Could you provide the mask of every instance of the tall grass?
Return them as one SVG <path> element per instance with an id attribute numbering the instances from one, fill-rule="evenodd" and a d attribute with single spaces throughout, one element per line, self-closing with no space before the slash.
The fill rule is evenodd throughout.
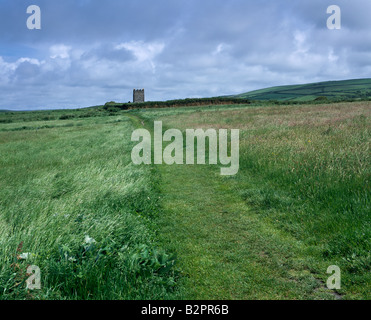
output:
<path id="1" fill-rule="evenodd" d="M 130 162 L 131 141 L 130 136 L 133 129 L 129 120 L 109 124 L 86 118 L 79 127 L 58 127 L 64 122 L 56 123 L 57 127 L 38 130 L 6 131 L 0 133 L 0 299 L 168 299 L 176 296 L 175 283 L 177 275 L 174 268 L 175 259 L 157 245 L 152 225 L 152 218 L 159 213 L 158 194 L 154 182 L 156 178 L 150 167 L 134 167 Z M 37 265 L 41 271 L 41 290 L 29 291 L 25 287 L 27 265 Z"/>
<path id="2" fill-rule="evenodd" d="M 306 249 L 316 261 L 307 263 L 307 267 L 318 271 L 327 264 L 335 264 L 341 267 L 343 274 L 343 287 L 348 288 L 347 293 L 354 291 L 367 296 L 370 286 L 371 240 L 370 163 L 370 113 L 368 108 L 345 106 L 339 112 L 343 117 L 336 118 L 331 113 L 336 111 L 329 108 L 317 114 L 309 109 L 300 111 L 302 118 L 300 123 L 290 122 L 246 130 L 241 159 L 241 174 L 237 179 L 237 188 L 248 204 L 254 207 L 258 213 L 268 221 L 293 235 L 307 245 Z"/>
<path id="3" fill-rule="evenodd" d="M 348 298 L 369 298 L 370 286 L 371 187 L 370 180 L 370 102 L 285 106 L 221 106 L 176 108 L 172 109 L 119 111 L 113 115 L 108 112 L 95 110 L 92 117 L 79 117 L 85 113 L 55 111 L 50 113 L 51 118 L 44 122 L 42 113 L 21 114 L 3 115 L 0 125 L 0 299 L 169 299 L 181 297 L 176 285 L 178 275 L 174 266 L 175 258 L 167 251 L 166 242 L 156 240 L 156 217 L 161 211 L 161 195 L 158 190 L 160 179 L 156 170 L 152 166 L 134 167 L 130 162 L 132 124 L 128 117 L 138 116 L 147 121 L 162 120 L 167 128 L 237 128 L 241 129 L 240 146 L 240 170 L 235 177 L 220 177 L 219 172 L 209 181 L 199 181 L 205 188 L 212 182 L 225 188 L 225 199 L 219 199 L 208 207 L 211 217 L 215 206 L 222 212 L 231 205 L 228 200 L 229 189 L 242 198 L 256 219 L 277 235 L 286 235 L 272 246 L 277 248 L 277 265 L 286 264 L 283 276 L 308 272 L 325 281 L 328 276 L 325 271 L 329 265 L 339 265 L 342 273 L 342 289 L 338 292 Z M 41 290 L 29 291 L 25 289 L 26 271 L 27 265 L 38 265 L 41 271 Z M 184 202 L 201 206 L 199 197 L 191 194 L 183 195 Z M 270 240 L 265 233 L 259 243 L 246 244 L 254 253 L 254 246 Z M 202 176 L 209 177 L 209 169 L 197 168 Z M 232 218 L 227 230 L 239 230 Z M 230 282 L 228 269 L 221 278 Z M 254 254 L 241 264 L 253 263 Z M 265 253 L 261 252 L 261 261 L 266 261 Z M 251 227 L 251 234 L 258 232 Z M 74 117 L 62 117 L 71 113 Z"/>
<path id="4" fill-rule="evenodd" d="M 226 178 L 226 183 L 231 183 L 250 208 L 266 223 L 288 234 L 296 239 L 301 248 L 300 254 L 296 257 L 297 268 L 309 270 L 325 281 L 328 276 L 325 271 L 330 264 L 338 265 L 342 271 L 342 288 L 339 292 L 350 298 L 369 298 L 370 287 L 371 211 L 371 185 L 370 180 L 371 168 L 370 145 L 371 138 L 370 125 L 371 113 L 370 102 L 272 107 L 248 107 L 244 109 L 203 111 L 163 115 L 163 119 L 168 127 L 181 128 L 237 128 L 241 129 L 240 146 L 240 169 L 237 176 Z"/>

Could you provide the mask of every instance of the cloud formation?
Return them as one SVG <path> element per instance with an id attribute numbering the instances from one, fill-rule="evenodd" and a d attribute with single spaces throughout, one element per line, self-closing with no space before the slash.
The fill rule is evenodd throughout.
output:
<path id="1" fill-rule="evenodd" d="M 205 97 L 240 93 L 268 86 L 342 79 L 371 77 L 371 2 L 367 0 L 336 0 L 342 11 L 342 30 L 328 30 L 326 26 L 328 4 L 322 0 L 295 1 L 279 0 L 205 0 L 201 1 L 161 0 L 154 1 L 144 0 L 107 1 L 87 0 L 39 0 L 37 4 L 41 7 L 42 30 L 28 30 L 26 26 L 28 1 L 0 0 L 0 9 L 4 14 L 0 22 L 0 108 L 12 109 L 68 108 L 103 104 L 110 100 L 126 102 L 132 99 L 132 88 L 145 88 L 147 100 L 160 100 L 191 97 Z"/>

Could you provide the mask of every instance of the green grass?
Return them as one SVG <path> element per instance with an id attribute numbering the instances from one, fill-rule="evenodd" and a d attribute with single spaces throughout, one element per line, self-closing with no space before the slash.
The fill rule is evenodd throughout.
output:
<path id="1" fill-rule="evenodd" d="M 347 103 L 283 105 L 261 104 L 126 110 L 107 111 L 101 108 L 36 112 L 8 112 L 0 114 L 0 299 L 334 299 L 339 297 L 325 287 L 327 266 L 338 265 L 342 272 L 342 288 L 336 292 L 344 299 L 370 299 L 370 147 L 370 101 Z M 162 120 L 165 128 L 227 128 L 240 129 L 240 170 L 236 176 L 222 178 L 218 165 L 133 166 L 130 159 L 132 130 L 144 126 L 151 130 L 154 120 Z M 31 263 L 41 268 L 42 291 L 25 290 L 25 269 Z M 20 253 L 30 253 L 29 260 L 19 259 Z"/>
<path id="2" fill-rule="evenodd" d="M 162 119 L 167 128 L 237 128 L 241 129 L 240 171 L 236 176 L 229 178 L 220 177 L 218 168 L 190 166 L 158 167 L 163 178 L 162 185 L 167 215 L 162 216 L 165 241 L 177 249 L 184 269 L 189 279 L 186 284 L 190 298 L 250 299 L 283 298 L 307 299 L 323 297 L 324 284 L 328 276 L 326 272 L 328 265 L 338 265 L 342 271 L 342 289 L 337 291 L 346 299 L 370 299 L 370 194 L 370 102 L 270 107 L 250 107 L 231 109 L 200 110 L 192 112 L 174 110 L 170 113 L 140 111 L 138 115 L 149 122 Z"/>
<path id="3" fill-rule="evenodd" d="M 331 100 L 340 101 L 338 100 L 355 99 L 371 99 L 371 79 L 356 79 L 354 80 L 330 81 L 317 83 L 297 85 L 291 85 L 274 87 L 251 91 L 230 97 L 237 98 L 256 100 L 296 101 L 301 102 L 312 101 L 319 97 L 325 97 Z"/>
<path id="4" fill-rule="evenodd" d="M 301 246 L 292 238 L 271 225 L 260 220 L 245 204 L 239 196 L 224 179 L 216 177 L 215 170 L 205 167 L 184 166 L 183 168 L 175 167 L 161 167 L 160 171 L 163 177 L 162 190 L 164 194 L 164 213 L 158 223 L 164 244 L 177 251 L 180 266 L 183 271 L 184 299 L 235 299 L 239 300 L 252 299 L 333 299 L 331 295 L 295 257 Z"/>
<path id="5" fill-rule="evenodd" d="M 0 131 L 0 299 L 167 299 L 176 297 L 174 288 L 176 277 L 173 257 L 157 245 L 151 225 L 151 219 L 159 213 L 158 194 L 155 183 L 156 178 L 149 167 L 135 167 L 130 162 L 131 141 L 130 136 L 133 128 L 128 118 L 112 123 L 109 118 L 98 120 L 94 119 L 79 121 L 80 126 L 63 127 L 63 121 L 55 121 L 55 127 L 40 130 Z M 41 269 L 42 290 L 32 292 L 25 289 L 26 267 L 31 264 L 36 265 Z M 30 253 L 30 258 L 26 260 L 18 259 L 20 253 Z"/>

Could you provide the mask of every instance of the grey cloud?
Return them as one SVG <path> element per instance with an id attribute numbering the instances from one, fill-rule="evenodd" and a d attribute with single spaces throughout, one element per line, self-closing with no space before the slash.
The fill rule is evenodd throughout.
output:
<path id="1" fill-rule="evenodd" d="M 2 0 L 0 4 L 2 12 L 7 12 L 0 21 L 0 93 L 3 98 L 0 108 L 79 107 L 100 104 L 109 100 L 126 101 L 131 99 L 132 87 L 146 88 L 146 97 L 151 100 L 161 100 L 190 97 L 202 97 L 237 93 L 274 85 L 364 77 L 370 77 L 371 27 L 371 2 L 367 0 L 336 0 L 342 11 L 342 30 L 331 31 L 326 28 L 327 6 L 334 3 L 318 0 L 303 1 L 271 0 L 206 0 L 200 1 L 160 0 L 156 1 L 142 0 L 109 1 L 85 0 L 38 0 L 42 13 L 42 30 L 30 31 L 25 26 L 28 1 L 20 0 L 16 1 Z"/>

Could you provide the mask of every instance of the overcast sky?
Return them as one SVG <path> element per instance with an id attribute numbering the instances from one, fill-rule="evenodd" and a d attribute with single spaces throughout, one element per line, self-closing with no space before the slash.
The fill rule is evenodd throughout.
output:
<path id="1" fill-rule="evenodd" d="M 38 109 L 83 107 L 102 104 L 110 100 L 122 102 L 132 101 L 132 88 L 145 88 L 146 100 L 165 100 L 192 97 L 206 97 L 241 93 L 269 86 L 355 78 L 371 78 L 371 0 L 239 0 L 87 0 L 0 0 L 0 109 Z M 334 4 L 340 6 L 342 13 L 341 30 L 327 30 L 327 7 Z M 28 5 L 38 5 L 41 10 L 41 30 L 28 30 L 26 23 L 29 16 L 26 12 Z"/>

